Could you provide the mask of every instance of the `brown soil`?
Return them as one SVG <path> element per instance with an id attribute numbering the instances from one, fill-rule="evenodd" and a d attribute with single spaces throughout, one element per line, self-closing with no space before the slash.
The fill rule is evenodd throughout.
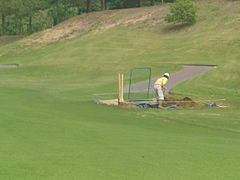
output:
<path id="1" fill-rule="evenodd" d="M 174 105 L 177 105 L 177 107 L 184 107 L 182 108 L 191 107 L 203 107 L 203 105 L 198 104 L 188 97 L 186 97 L 182 99 L 177 99 L 173 97 L 165 97 L 165 99 L 163 103 L 163 106 L 166 107 Z"/>
<path id="2" fill-rule="evenodd" d="M 177 105 L 177 107 L 184 108 L 201 107 L 203 107 L 203 105 L 198 104 L 188 97 L 186 97 L 182 99 L 177 99 L 173 97 L 165 97 L 165 99 L 163 103 L 163 106 L 166 107 L 174 105 Z M 119 105 L 118 103 L 118 99 L 114 99 L 110 100 L 105 100 L 97 101 L 97 103 L 111 105 Z M 136 103 L 124 102 L 120 104 L 120 105 L 124 107 L 136 107 L 137 104 L 141 104 L 140 102 Z M 145 104 L 145 102 L 142 102 L 142 104 Z"/>

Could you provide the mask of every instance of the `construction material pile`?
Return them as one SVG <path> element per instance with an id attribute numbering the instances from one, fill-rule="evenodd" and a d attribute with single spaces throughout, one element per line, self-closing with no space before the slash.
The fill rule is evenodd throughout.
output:
<path id="1" fill-rule="evenodd" d="M 165 97 L 163 104 L 164 107 L 172 106 L 173 105 L 177 105 L 177 107 L 187 108 L 190 107 L 203 107 L 203 105 L 198 104 L 188 97 L 184 97 L 183 99 L 177 99 L 173 97 Z"/>
<path id="2" fill-rule="evenodd" d="M 172 97 L 165 97 L 165 99 L 163 102 L 163 106 L 165 109 L 172 108 L 177 108 L 175 107 L 182 108 L 187 108 L 206 107 L 213 107 L 228 108 L 225 106 L 220 106 L 215 104 L 217 103 L 211 104 L 199 104 L 194 101 L 190 98 L 189 97 L 179 98 L 180 99 L 170 96 Z M 119 100 L 117 99 L 105 100 L 99 100 L 101 99 L 93 100 L 95 99 L 91 100 L 100 104 L 114 105 L 116 106 L 120 105 L 124 107 L 129 107 L 148 108 L 157 108 L 158 106 L 159 105 L 155 102 L 149 102 L 141 101 L 143 102 L 137 101 L 129 101 L 131 102 L 126 101 L 119 103 Z"/>

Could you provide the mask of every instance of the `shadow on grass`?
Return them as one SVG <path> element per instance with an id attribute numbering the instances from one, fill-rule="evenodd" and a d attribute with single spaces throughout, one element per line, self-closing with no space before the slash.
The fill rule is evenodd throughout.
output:
<path id="1" fill-rule="evenodd" d="M 165 33 L 172 32 L 180 31 L 188 28 L 192 26 L 193 24 L 194 23 L 191 23 L 187 24 L 171 24 L 167 25 L 163 28 L 163 32 Z"/>

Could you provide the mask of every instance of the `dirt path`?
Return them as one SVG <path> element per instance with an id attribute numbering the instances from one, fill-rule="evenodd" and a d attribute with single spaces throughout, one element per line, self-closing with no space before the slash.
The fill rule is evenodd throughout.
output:
<path id="1" fill-rule="evenodd" d="M 182 65 L 186 68 L 184 70 L 173 74 L 170 74 L 170 78 L 166 86 L 167 87 L 167 91 L 166 89 L 165 94 L 169 94 L 172 87 L 181 82 L 185 80 L 190 78 L 208 71 L 215 67 L 215 66 L 197 65 Z M 137 83 L 134 85 L 135 89 L 141 89 L 141 87 L 147 87 L 147 85 L 148 81 L 145 81 Z M 129 86 L 125 86 L 124 88 L 124 92 L 127 93 L 129 90 Z M 155 82 L 159 77 L 155 78 L 153 78 L 152 80 L 153 86 Z"/>

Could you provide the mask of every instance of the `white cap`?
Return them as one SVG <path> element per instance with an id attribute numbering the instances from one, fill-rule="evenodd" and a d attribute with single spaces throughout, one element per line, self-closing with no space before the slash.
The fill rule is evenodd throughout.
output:
<path id="1" fill-rule="evenodd" d="M 165 76 L 169 77 L 169 73 L 164 73 L 164 77 Z"/>

